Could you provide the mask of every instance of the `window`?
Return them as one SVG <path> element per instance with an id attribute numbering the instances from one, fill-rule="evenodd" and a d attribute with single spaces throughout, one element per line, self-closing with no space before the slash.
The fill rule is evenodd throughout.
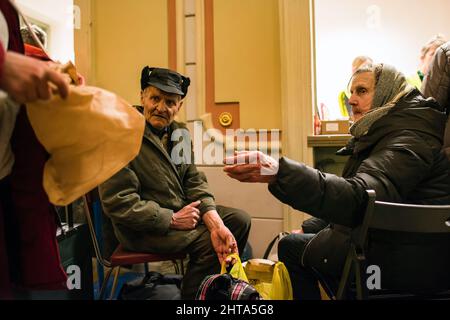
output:
<path id="1" fill-rule="evenodd" d="M 416 73 L 419 67 L 421 47 L 428 42 L 430 38 L 439 33 L 450 36 L 450 21 L 447 16 L 450 11 L 450 0 L 431 0 L 424 2 L 405 0 L 339 0 L 315 0 L 316 65 L 317 93 L 317 104 L 321 115 L 330 119 L 336 119 L 344 117 L 340 111 L 338 95 L 346 89 L 352 70 L 351 66 L 354 58 L 362 55 L 371 57 L 375 62 L 384 62 L 394 66 L 408 77 Z"/>

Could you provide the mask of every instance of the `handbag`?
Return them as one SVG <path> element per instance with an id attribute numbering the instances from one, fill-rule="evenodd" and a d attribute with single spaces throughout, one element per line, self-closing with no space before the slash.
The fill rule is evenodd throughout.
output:
<path id="1" fill-rule="evenodd" d="M 80 279 L 79 287 L 69 287 L 70 290 L 67 291 L 67 298 L 71 300 L 94 300 L 93 268 L 91 256 L 91 246 L 89 230 L 87 224 L 74 223 L 72 206 L 68 206 L 64 208 L 62 207 L 55 208 L 55 213 L 58 227 L 56 237 L 58 244 L 59 253 L 61 258 L 61 265 L 64 270 L 68 270 L 75 265 L 80 268 Z M 75 278 L 73 276 L 69 278 L 68 283 L 73 285 L 72 280 Z"/>
<path id="2" fill-rule="evenodd" d="M 249 284 L 241 260 L 237 254 L 233 254 L 229 256 L 236 261 L 230 270 L 227 270 L 225 261 L 222 263 L 221 274 L 217 274 L 208 276 L 203 280 L 199 288 L 196 296 L 196 300 L 262 300 L 261 296 L 253 286 Z"/>
<path id="3" fill-rule="evenodd" d="M 272 253 L 273 246 L 274 248 L 275 243 L 278 243 L 281 239 L 290 234 L 289 232 L 280 232 L 269 244 L 265 251 L 264 256 L 263 254 L 263 259 L 269 259 L 274 261 L 278 261 L 278 257 L 277 253 L 270 254 Z"/>
<path id="4" fill-rule="evenodd" d="M 340 278 L 344 266 L 348 250 L 349 250 L 351 242 L 351 234 L 346 232 L 343 230 L 337 230 L 333 227 L 328 227 L 315 234 L 317 235 L 307 243 L 302 256 L 301 263 L 303 266 L 312 268 L 317 273 L 322 276 L 330 276 L 336 278 Z"/>

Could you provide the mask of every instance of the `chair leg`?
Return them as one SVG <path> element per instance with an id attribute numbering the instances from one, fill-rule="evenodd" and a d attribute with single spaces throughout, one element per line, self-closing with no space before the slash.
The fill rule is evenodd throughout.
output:
<path id="1" fill-rule="evenodd" d="M 178 260 L 180 261 L 176 260 L 172 260 L 173 266 L 174 264 L 175 272 L 175 273 L 184 276 L 185 274 L 183 259 Z"/>
<path id="2" fill-rule="evenodd" d="M 184 262 L 183 259 L 180 259 L 181 273 L 182 276 L 186 275 L 185 274 Z"/>
<path id="3" fill-rule="evenodd" d="M 110 267 L 106 275 L 106 276 L 103 280 L 100 290 L 99 296 L 99 300 L 102 300 L 104 295 L 105 290 L 109 281 L 110 276 L 114 268 L 113 266 L 111 269 Z"/>
<path id="4" fill-rule="evenodd" d="M 348 280 L 352 265 L 353 255 L 353 250 L 351 250 L 348 254 L 347 256 L 342 275 L 339 285 L 338 292 L 336 298 L 338 300 L 342 300 L 345 292 L 348 285 Z"/>
<path id="5" fill-rule="evenodd" d="M 172 260 L 172 263 L 174 267 L 175 271 L 176 274 L 180 274 L 180 269 L 177 261 L 176 260 Z"/>
<path id="6" fill-rule="evenodd" d="M 367 271 L 366 261 L 364 255 L 358 255 L 356 259 L 357 271 L 358 273 L 356 274 L 357 278 L 357 285 L 359 281 L 359 287 L 360 291 L 359 298 L 361 300 L 367 300 L 369 295 L 367 284 L 367 276 L 366 269 Z"/>
<path id="7" fill-rule="evenodd" d="M 330 300 L 337 300 L 336 297 L 336 292 L 330 287 L 329 282 L 327 279 L 313 268 L 312 269 L 318 279 L 318 283 Z"/>
<path id="8" fill-rule="evenodd" d="M 121 268 L 119 267 L 121 266 L 117 267 L 114 278 L 113 284 L 110 295 L 110 299 L 108 300 L 112 300 L 114 296 L 115 291 L 117 286 L 118 278 L 119 278 L 120 270 Z"/>
<path id="9" fill-rule="evenodd" d="M 355 261 L 354 264 L 355 271 L 356 285 L 357 296 L 357 300 L 363 300 L 363 290 L 362 285 L 363 287 L 361 276 L 361 266 L 358 261 Z"/>

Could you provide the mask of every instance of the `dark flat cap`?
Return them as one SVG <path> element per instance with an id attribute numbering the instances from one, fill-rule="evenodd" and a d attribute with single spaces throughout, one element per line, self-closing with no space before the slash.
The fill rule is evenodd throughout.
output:
<path id="1" fill-rule="evenodd" d="M 190 79 L 174 71 L 168 69 L 160 68 L 155 68 L 146 66 L 142 71 L 141 76 L 141 90 L 143 90 L 150 86 L 155 87 L 167 93 L 177 94 L 182 96 L 184 98 L 188 92 L 188 88 L 190 84 Z"/>

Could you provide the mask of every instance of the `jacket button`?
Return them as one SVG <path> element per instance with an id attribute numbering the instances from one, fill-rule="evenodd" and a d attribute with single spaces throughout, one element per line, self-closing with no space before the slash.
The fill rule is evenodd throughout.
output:
<path id="1" fill-rule="evenodd" d="M 329 260 L 325 259 L 322 261 L 326 264 L 328 261 Z"/>

